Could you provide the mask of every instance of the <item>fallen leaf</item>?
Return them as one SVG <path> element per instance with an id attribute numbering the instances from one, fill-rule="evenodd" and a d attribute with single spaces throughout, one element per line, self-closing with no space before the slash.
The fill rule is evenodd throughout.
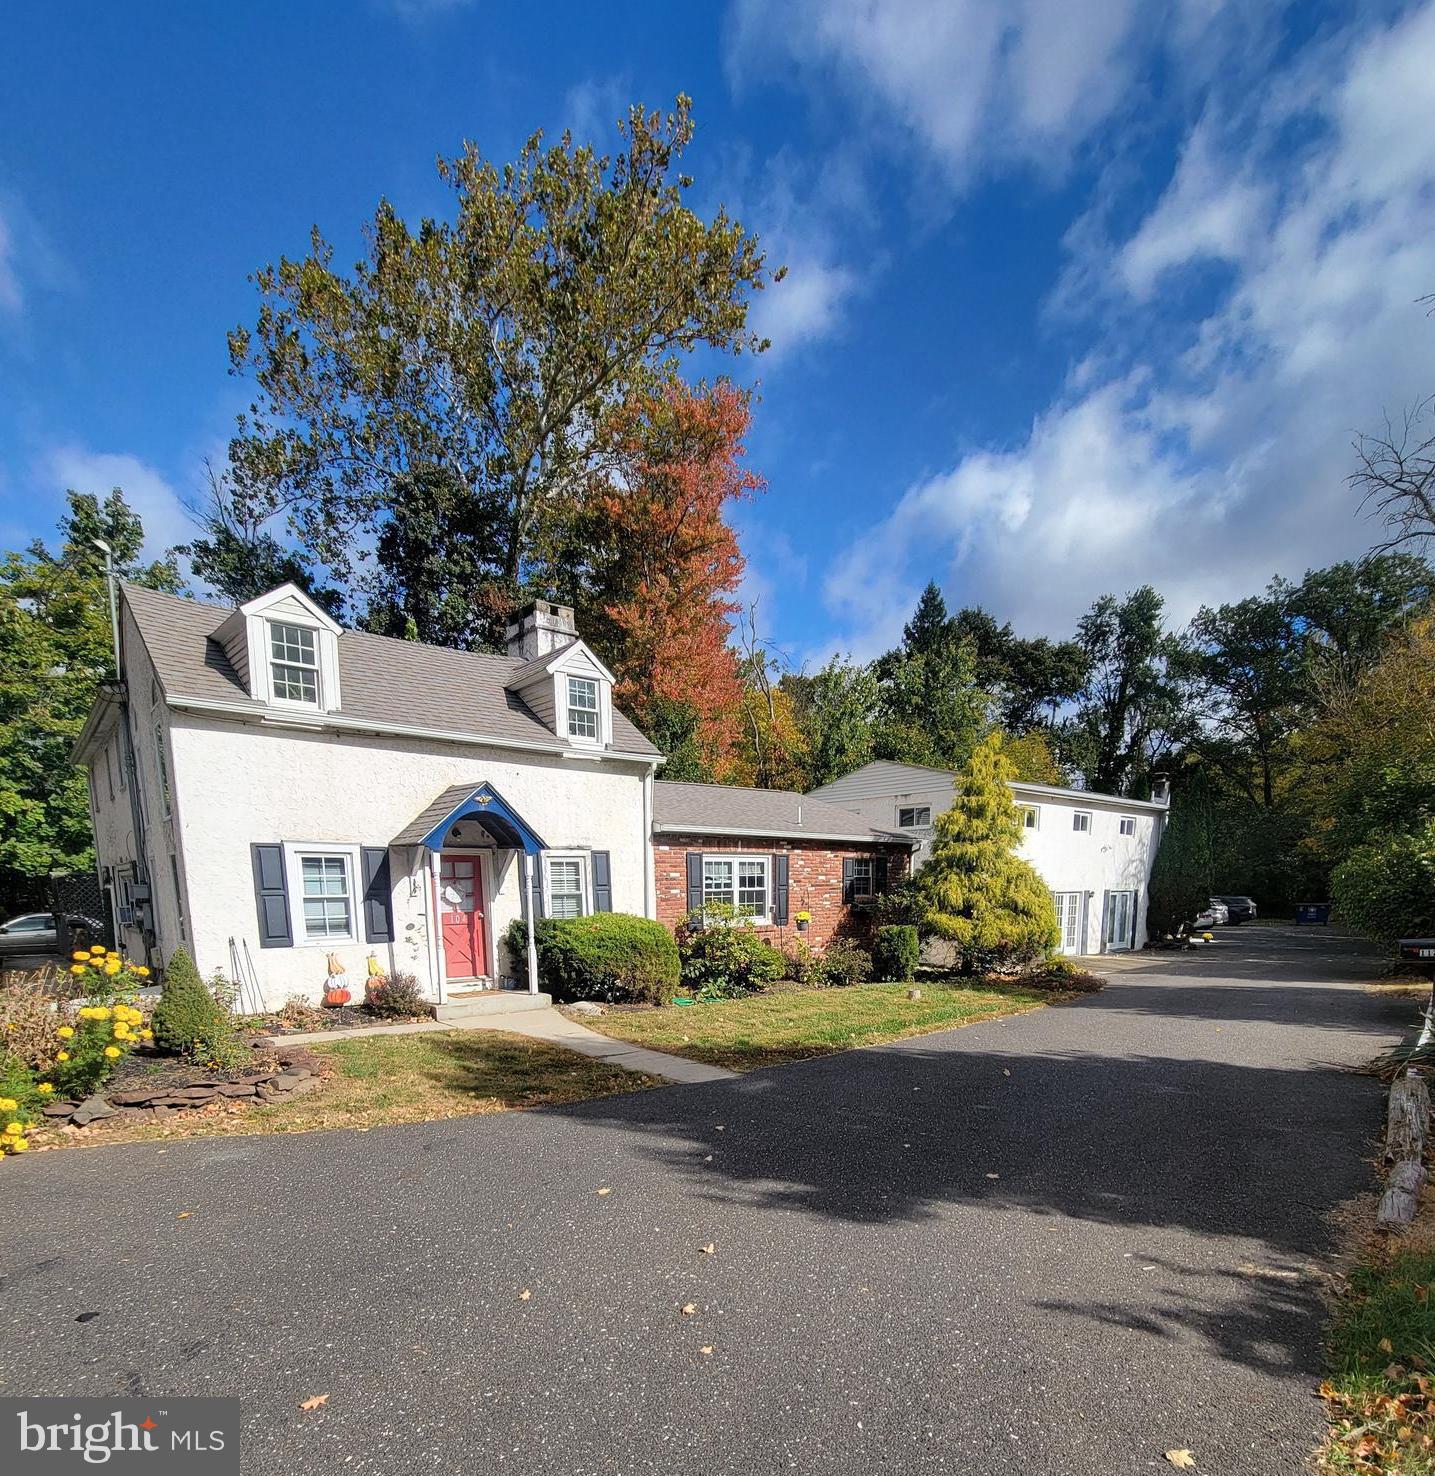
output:
<path id="1" fill-rule="evenodd" d="M 1389 1338 L 1382 1338 L 1378 1345 L 1379 1350 L 1385 1353 L 1393 1353 L 1393 1345 Z"/>
<path id="2" fill-rule="evenodd" d="M 1010 1077 L 1012 1072 L 1008 1069 L 1003 1069 L 1003 1075 L 1006 1077 Z"/>
<path id="3" fill-rule="evenodd" d="M 608 1195 L 612 1192 L 610 1187 L 605 1186 L 597 1189 L 596 1194 L 600 1196 L 604 1196 Z"/>
<path id="4" fill-rule="evenodd" d="M 700 1348 L 700 1353 L 706 1356 L 712 1354 L 714 1350 L 712 1345 L 707 1345 Z"/>
<path id="5" fill-rule="evenodd" d="M 993 1172 L 986 1173 L 986 1178 L 990 1180 L 998 1180 L 1001 1176 L 997 1173 Z"/>
<path id="6" fill-rule="evenodd" d="M 519 1299 L 526 1301 L 531 1299 L 532 1294 L 530 1289 L 524 1288 L 519 1295 Z"/>
<path id="7" fill-rule="evenodd" d="M 698 1310 L 696 1304 L 688 1303 L 681 1308 L 682 1315 L 687 1316 L 694 1315 Z"/>
<path id="8" fill-rule="evenodd" d="M 187 1212 L 181 1212 L 175 1217 L 178 1219 L 185 1219 L 191 1217 L 191 1212 L 185 1211 Z"/>
<path id="9" fill-rule="evenodd" d="M 701 1252 L 706 1255 L 711 1255 L 715 1253 L 715 1243 L 708 1243 L 700 1248 Z"/>
<path id="10" fill-rule="evenodd" d="M 1173 1449 L 1165 1452 L 1165 1459 L 1174 1467 L 1181 1469 L 1194 1470 L 1196 1466 L 1196 1461 L 1190 1449 Z"/>
<path id="11" fill-rule="evenodd" d="M 305 1411 L 311 1411 L 325 1405 L 330 1397 L 327 1393 L 312 1396 L 300 1402 L 298 1407 Z"/>

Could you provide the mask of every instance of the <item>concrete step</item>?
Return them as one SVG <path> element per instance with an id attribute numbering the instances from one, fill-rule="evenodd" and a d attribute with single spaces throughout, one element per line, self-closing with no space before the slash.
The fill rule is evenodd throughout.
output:
<path id="1" fill-rule="evenodd" d="M 482 1016 L 544 1009 L 551 1005 L 551 997 L 544 993 L 532 994 L 524 990 L 496 990 L 471 993 L 449 1000 L 435 1007 L 435 1019 L 442 1024 L 460 1025 Z"/>

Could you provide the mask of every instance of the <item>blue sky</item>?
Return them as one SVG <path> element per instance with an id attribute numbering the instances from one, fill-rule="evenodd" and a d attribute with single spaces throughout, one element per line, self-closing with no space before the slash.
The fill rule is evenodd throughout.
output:
<path id="1" fill-rule="evenodd" d="M 1435 5 L 1113 0 L 731 0 L 727 5 L 505 5 L 474 0 L 307 0 L 222 6 L 15 3 L 8 6 L 0 75 L 0 546 L 51 532 L 66 488 L 126 487 L 159 547 L 183 539 L 204 456 L 221 453 L 245 387 L 228 375 L 225 332 L 254 315 L 248 273 L 282 253 L 301 253 L 316 222 L 348 262 L 381 194 L 411 218 L 447 209 L 432 161 L 469 138 L 502 160 L 536 127 L 605 139 L 626 103 L 693 95 L 699 132 L 688 161 L 700 205 L 728 204 L 791 270 L 757 310 L 774 351 L 739 370 L 762 380 L 749 456 L 770 490 L 739 517 L 762 625 L 800 661 L 884 649 L 930 577 L 954 605 L 979 601 L 1025 633 L 1062 633 L 1097 594 L 1156 582 L 1178 616 L 1369 545 L 1346 485 L 1352 435 L 1435 390 L 1435 325 L 1417 299 L 1435 291 Z"/>

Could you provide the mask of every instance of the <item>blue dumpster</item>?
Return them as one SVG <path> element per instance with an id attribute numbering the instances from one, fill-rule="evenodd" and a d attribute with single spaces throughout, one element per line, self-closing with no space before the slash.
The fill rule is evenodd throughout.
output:
<path id="1" fill-rule="evenodd" d="M 1299 924 L 1314 924 L 1325 925 L 1329 924 L 1332 907 L 1332 903 L 1306 903 L 1297 905 L 1295 922 Z"/>

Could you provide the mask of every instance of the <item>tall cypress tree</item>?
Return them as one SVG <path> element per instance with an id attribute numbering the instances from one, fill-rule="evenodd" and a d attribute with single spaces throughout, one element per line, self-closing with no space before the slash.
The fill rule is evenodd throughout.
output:
<path id="1" fill-rule="evenodd" d="M 1051 951 L 1059 939 L 1052 895 L 1033 866 L 1016 853 L 1022 836 L 1020 816 L 1009 786 L 1014 770 L 1003 753 L 999 735 L 992 735 L 976 747 L 959 778 L 952 808 L 937 818 L 931 857 L 916 879 L 922 929 L 953 944 L 964 972 L 975 973 L 1025 962 Z"/>

